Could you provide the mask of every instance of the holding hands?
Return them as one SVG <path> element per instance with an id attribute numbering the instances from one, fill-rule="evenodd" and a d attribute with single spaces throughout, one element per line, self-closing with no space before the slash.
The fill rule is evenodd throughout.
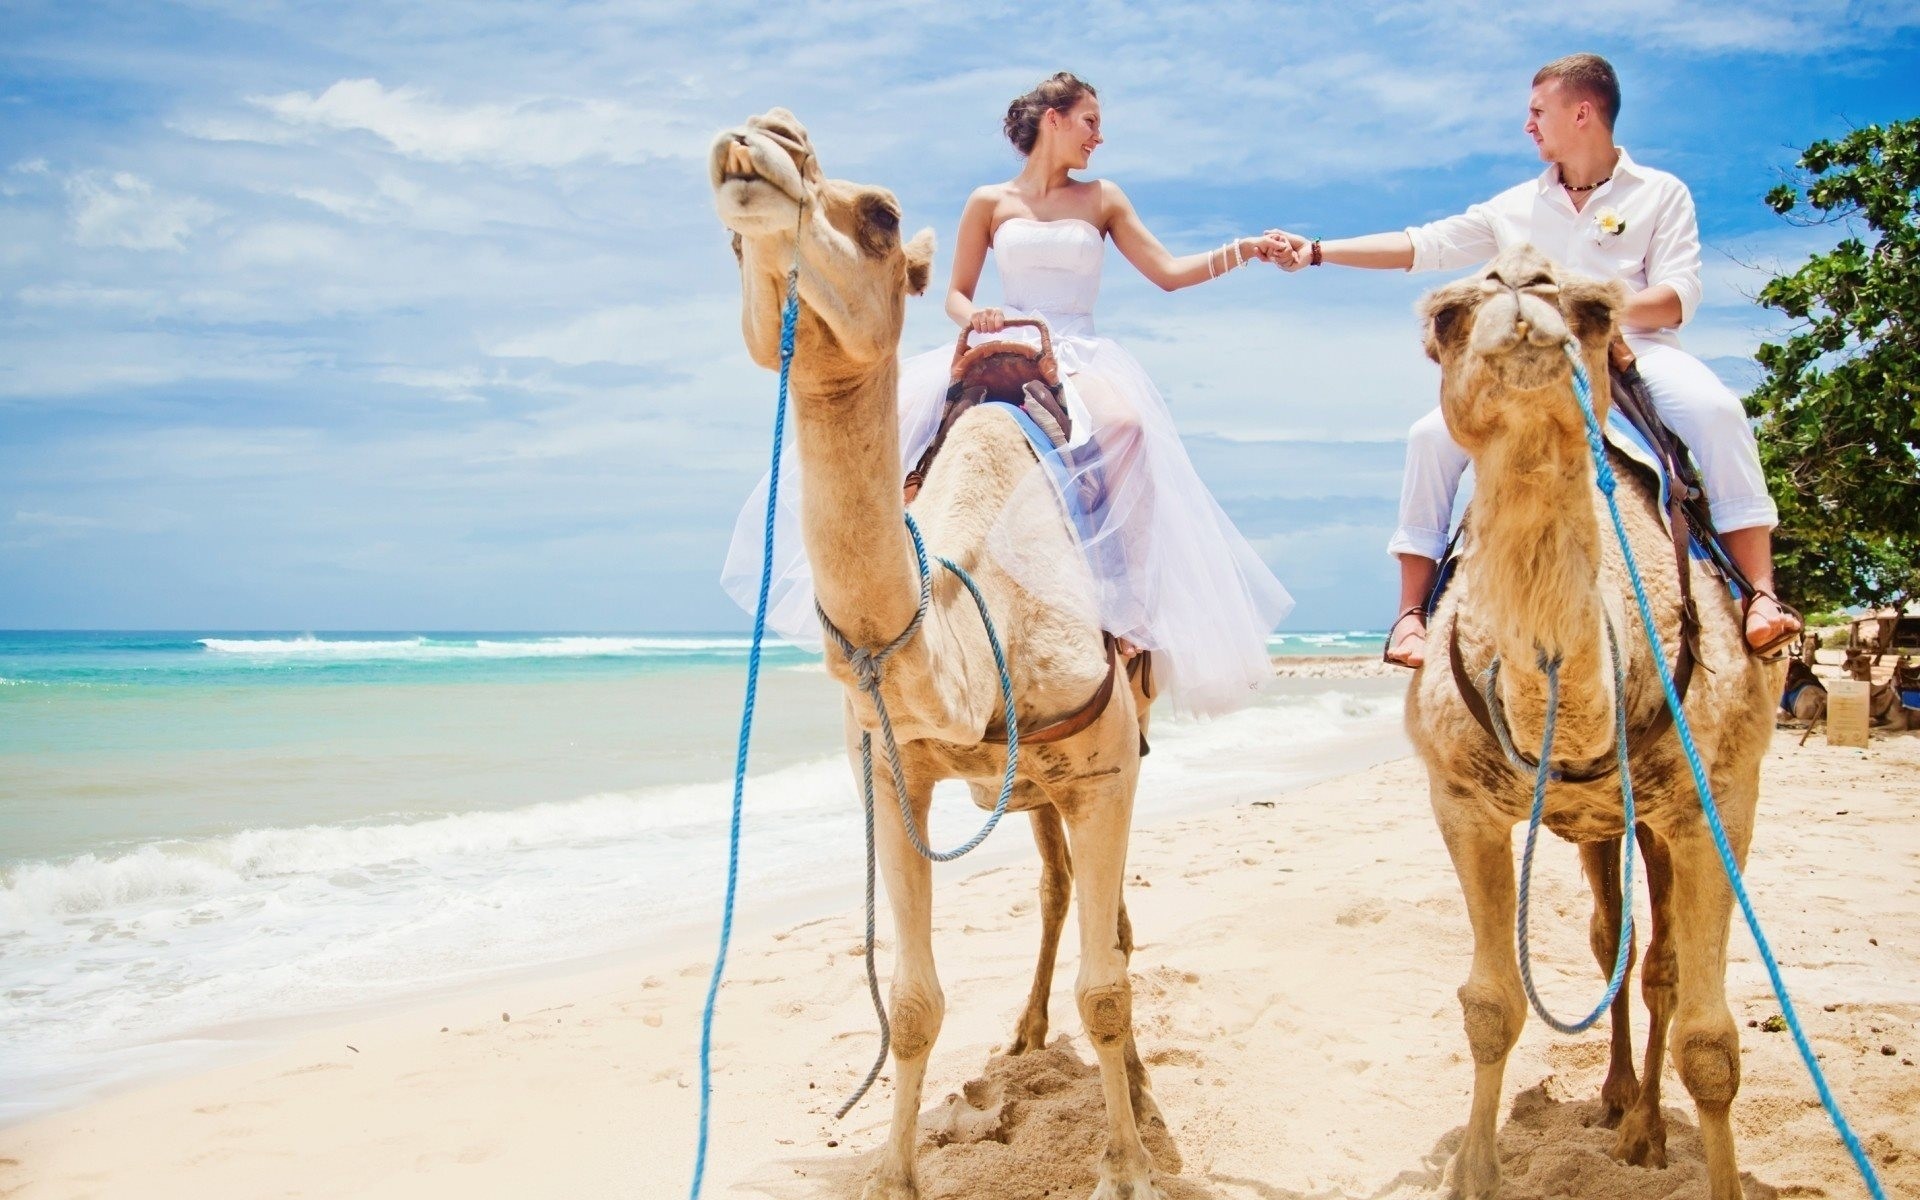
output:
<path id="1" fill-rule="evenodd" d="M 1266 258 L 1281 269 L 1290 273 L 1311 265 L 1318 265 L 1313 262 L 1313 241 L 1304 237 L 1277 229 L 1266 231 L 1265 239 L 1277 243 L 1280 248 Z"/>

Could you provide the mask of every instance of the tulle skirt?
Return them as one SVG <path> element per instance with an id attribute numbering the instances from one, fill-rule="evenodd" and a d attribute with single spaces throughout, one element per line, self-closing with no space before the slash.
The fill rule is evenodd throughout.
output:
<path id="1" fill-rule="evenodd" d="M 1193 468 L 1162 397 L 1137 361 L 1114 341 L 1074 330 L 1082 322 L 1069 318 L 1050 321 L 1076 432 L 1063 454 L 1065 481 L 1037 467 L 1016 490 L 1007 508 L 1039 503 L 1058 513 L 1064 493 L 1081 512 L 1081 539 L 1098 592 L 1103 628 L 1152 651 L 1160 702 L 1188 715 L 1216 715 L 1241 706 L 1272 673 L 1266 637 L 1293 607 L 1292 598 L 1226 516 Z M 800 466 L 790 442 L 782 460 L 769 613 L 769 626 L 796 645 L 818 650 L 821 644 L 809 567 L 800 535 Z M 902 474 L 917 461 L 936 431 L 949 381 L 952 351 L 943 347 L 902 362 L 899 376 Z M 764 476 L 737 520 L 721 583 L 749 613 L 757 601 L 768 479 Z M 1053 575 L 1025 557 L 1017 539 L 1001 534 L 1020 525 L 1004 517 L 989 540 L 989 551 L 1017 582 L 1036 589 Z"/>

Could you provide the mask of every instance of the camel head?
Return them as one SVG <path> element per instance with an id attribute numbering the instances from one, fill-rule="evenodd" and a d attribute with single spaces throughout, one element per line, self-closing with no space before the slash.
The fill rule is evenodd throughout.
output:
<path id="1" fill-rule="evenodd" d="M 1429 293 L 1420 303 L 1426 353 L 1442 366 L 1441 402 L 1450 431 L 1463 448 L 1475 456 L 1495 442 L 1518 436 L 1584 437 L 1584 423 L 1571 390 L 1571 367 L 1564 348 L 1570 339 L 1576 340 L 1591 381 L 1596 413 L 1604 417 L 1608 391 L 1607 350 L 1627 297 L 1623 284 L 1570 275 L 1528 245 L 1504 251 L 1478 273 Z"/>
<path id="2" fill-rule="evenodd" d="M 808 346 L 806 373 L 841 380 L 860 377 L 897 352 L 906 295 L 925 291 L 931 268 L 933 233 L 929 228 L 907 242 L 900 237 L 900 205 L 887 189 L 825 178 L 805 127 L 786 109 L 774 108 L 716 136 L 710 155 L 710 178 L 720 219 L 730 231 L 743 274 L 743 328 L 750 352 L 757 363 L 770 368 L 778 366 L 780 319 L 787 273 L 794 263 L 796 234 L 800 244 L 802 331 Z"/>

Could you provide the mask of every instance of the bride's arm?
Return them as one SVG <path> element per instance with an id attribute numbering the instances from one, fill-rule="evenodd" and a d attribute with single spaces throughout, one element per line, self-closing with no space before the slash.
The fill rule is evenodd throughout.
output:
<path id="1" fill-rule="evenodd" d="M 1202 253 L 1177 256 L 1168 251 L 1146 227 L 1122 190 L 1110 181 L 1101 181 L 1103 214 L 1107 231 L 1117 248 L 1142 275 L 1167 292 L 1205 282 L 1255 259 L 1265 259 L 1272 253 L 1288 249 L 1285 242 L 1269 237 L 1242 237 Z"/>
<path id="2" fill-rule="evenodd" d="M 973 300 L 990 240 L 997 199 L 991 188 L 984 187 L 974 190 L 963 209 L 956 237 L 951 278 L 944 309 L 959 326 L 971 326 L 981 332 L 995 332 L 1002 328 L 1000 310 L 993 308 L 976 309 Z"/>

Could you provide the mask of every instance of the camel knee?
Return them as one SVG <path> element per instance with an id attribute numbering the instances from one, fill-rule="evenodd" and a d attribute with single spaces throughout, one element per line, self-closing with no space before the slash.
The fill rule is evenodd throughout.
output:
<path id="1" fill-rule="evenodd" d="M 1737 1037 L 1729 1021 L 1725 1029 L 1695 1030 L 1677 1039 L 1679 1050 L 1678 1072 L 1689 1093 L 1698 1104 L 1728 1105 L 1738 1092 L 1740 1080 L 1740 1061 Z"/>
<path id="2" fill-rule="evenodd" d="M 944 1004 L 941 996 L 916 988 L 901 988 L 895 990 L 891 999 L 889 1018 L 892 1050 L 897 1059 L 908 1060 L 919 1058 L 927 1052 L 938 1035 L 943 1019 Z"/>
<path id="3" fill-rule="evenodd" d="M 1650 952 L 1641 968 L 1641 987 L 1643 996 L 1650 1006 L 1656 997 L 1665 992 L 1669 992 L 1676 986 L 1678 978 L 1677 959 L 1669 947 L 1665 952 Z"/>
<path id="4" fill-rule="evenodd" d="M 1062 873 L 1058 875 L 1048 871 L 1043 877 L 1040 887 L 1040 905 L 1043 918 L 1050 925 L 1057 925 L 1063 922 L 1071 899 L 1071 877 Z"/>
<path id="5" fill-rule="evenodd" d="M 1610 972 L 1616 960 L 1619 948 L 1620 928 L 1616 912 L 1611 917 L 1596 913 L 1590 923 L 1590 950 L 1598 962 Z M 1637 957 L 1637 945 L 1630 943 L 1628 947 L 1628 969 L 1631 970 Z"/>
<path id="6" fill-rule="evenodd" d="M 1502 1062 L 1518 1039 L 1525 1018 L 1518 1007 L 1489 988 L 1470 983 L 1460 988 L 1458 994 L 1463 1013 L 1463 1022 L 1473 1057 L 1478 1064 L 1495 1064 Z"/>
<path id="7" fill-rule="evenodd" d="M 1124 1042 L 1132 1028 L 1131 995 L 1130 984 L 1123 982 L 1093 987 L 1081 991 L 1077 999 L 1084 1026 L 1090 1038 L 1099 1046 L 1113 1046 Z"/>

